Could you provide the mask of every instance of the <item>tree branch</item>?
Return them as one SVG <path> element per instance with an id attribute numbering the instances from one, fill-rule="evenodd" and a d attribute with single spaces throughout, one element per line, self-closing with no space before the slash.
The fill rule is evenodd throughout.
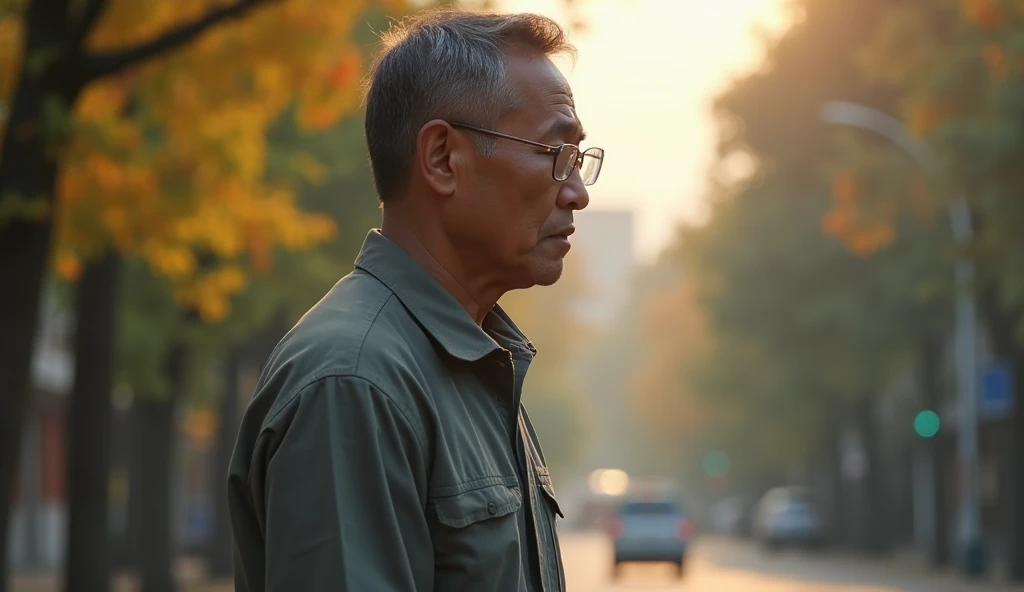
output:
<path id="1" fill-rule="evenodd" d="M 212 10 L 204 16 L 191 23 L 185 24 L 164 33 L 161 37 L 133 48 L 120 51 L 88 54 L 83 57 L 83 80 L 87 82 L 112 74 L 128 66 L 140 62 L 177 47 L 191 40 L 201 33 L 224 20 L 242 16 L 250 9 L 268 0 L 239 0 L 234 4 Z"/>
<path id="2" fill-rule="evenodd" d="M 87 0 L 86 4 L 78 18 L 73 20 L 71 26 L 70 49 L 75 52 L 81 51 L 83 45 L 86 38 L 91 31 L 99 17 L 107 6 L 107 0 Z"/>

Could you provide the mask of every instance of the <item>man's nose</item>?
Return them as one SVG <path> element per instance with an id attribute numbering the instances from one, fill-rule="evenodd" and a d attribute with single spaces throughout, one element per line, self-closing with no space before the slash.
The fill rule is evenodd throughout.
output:
<path id="1" fill-rule="evenodd" d="M 589 203 L 589 193 L 583 182 L 578 167 L 567 180 L 563 182 L 561 189 L 558 195 L 558 207 L 571 210 L 581 210 L 587 207 Z"/>

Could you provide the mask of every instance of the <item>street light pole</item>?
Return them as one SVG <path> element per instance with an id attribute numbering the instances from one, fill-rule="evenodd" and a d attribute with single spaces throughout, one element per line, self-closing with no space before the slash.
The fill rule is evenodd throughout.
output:
<path id="1" fill-rule="evenodd" d="M 979 575 L 982 570 L 982 551 L 980 525 L 978 450 L 976 329 L 976 309 L 973 285 L 974 265 L 970 260 L 960 260 L 955 267 L 956 303 L 955 344 L 958 403 L 958 452 L 962 490 L 959 528 L 963 557 L 963 569 L 967 575 Z M 821 119 L 828 124 L 844 125 L 868 130 L 887 138 L 905 150 L 926 170 L 932 169 L 932 158 L 926 146 L 912 137 L 903 122 L 876 110 L 850 102 L 833 101 L 825 103 L 821 111 Z M 966 200 L 962 195 L 949 204 L 949 214 L 954 238 L 960 245 L 967 245 L 973 238 L 972 222 Z"/>

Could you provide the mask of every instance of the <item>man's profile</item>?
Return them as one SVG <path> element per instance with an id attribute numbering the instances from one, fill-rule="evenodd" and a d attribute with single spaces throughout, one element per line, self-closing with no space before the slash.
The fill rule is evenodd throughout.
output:
<path id="1" fill-rule="evenodd" d="M 558 24 L 541 16 L 435 11 L 389 31 L 368 79 L 365 128 L 374 179 L 383 214 L 381 229 L 369 231 L 351 274 L 341 279 L 283 338 L 267 362 L 240 428 L 229 475 L 229 504 L 235 542 L 235 584 L 239 591 L 563 591 L 565 584 L 555 525 L 559 507 L 537 436 L 520 402 L 523 382 L 536 349 L 496 303 L 507 291 L 554 283 L 561 274 L 573 228 L 573 212 L 588 206 L 587 186 L 598 179 L 604 152 L 578 148 L 584 136 L 569 86 L 548 56 L 574 51 Z"/>

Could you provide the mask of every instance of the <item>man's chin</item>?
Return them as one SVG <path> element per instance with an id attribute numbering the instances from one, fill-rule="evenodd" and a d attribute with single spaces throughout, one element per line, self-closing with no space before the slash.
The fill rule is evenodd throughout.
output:
<path id="1" fill-rule="evenodd" d="M 563 259 L 559 258 L 555 260 L 545 262 L 536 269 L 533 274 L 534 280 L 534 284 L 540 286 L 548 286 L 552 285 L 558 281 L 562 275 L 564 267 L 564 263 Z"/>

